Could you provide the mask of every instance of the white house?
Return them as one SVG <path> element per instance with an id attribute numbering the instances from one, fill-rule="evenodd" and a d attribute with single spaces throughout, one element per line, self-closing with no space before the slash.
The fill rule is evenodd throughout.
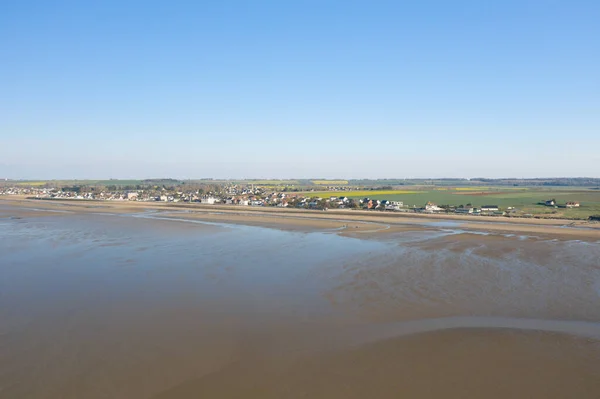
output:
<path id="1" fill-rule="evenodd" d="M 484 205 L 481 207 L 481 211 L 486 212 L 495 212 L 499 210 L 499 207 L 496 205 Z"/>
<path id="2" fill-rule="evenodd" d="M 436 212 L 441 211 L 444 209 L 430 202 L 428 202 L 425 206 L 425 210 L 429 212 Z"/>
<path id="3" fill-rule="evenodd" d="M 200 202 L 203 204 L 215 204 L 218 200 L 217 198 L 209 196 L 210 197 L 205 197 L 201 198 Z"/>
<path id="4" fill-rule="evenodd" d="M 402 201 L 389 201 L 390 205 L 394 207 L 396 209 L 402 208 L 404 205 Z"/>
<path id="5" fill-rule="evenodd" d="M 474 208 L 470 207 L 466 207 L 468 208 L 458 208 L 454 211 L 457 213 L 464 214 L 473 214 L 474 212 Z"/>

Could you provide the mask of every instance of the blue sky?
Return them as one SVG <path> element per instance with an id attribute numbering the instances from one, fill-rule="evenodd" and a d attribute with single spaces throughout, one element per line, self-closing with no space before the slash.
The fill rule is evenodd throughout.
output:
<path id="1" fill-rule="evenodd" d="M 115 1 L 24 1 L 0 2 L 0 178 L 137 178 L 152 177 L 281 178 L 474 177 L 600 176 L 600 1 L 323 1 Z"/>

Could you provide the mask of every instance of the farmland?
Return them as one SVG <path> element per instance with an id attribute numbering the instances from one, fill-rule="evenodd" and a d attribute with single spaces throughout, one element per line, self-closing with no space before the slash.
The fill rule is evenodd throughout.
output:
<path id="1" fill-rule="evenodd" d="M 43 186 L 48 182 L 44 181 L 21 181 L 16 183 L 17 186 L 30 187 L 38 187 Z"/>
<path id="2" fill-rule="evenodd" d="M 312 180 L 312 183 L 316 185 L 333 186 L 349 185 L 347 180 Z"/>
<path id="3" fill-rule="evenodd" d="M 86 185 L 90 186 L 97 185 L 104 185 L 127 186 L 143 184 L 143 180 L 123 180 L 112 179 L 108 180 L 49 180 L 41 181 L 43 180 L 35 181 L 26 180 L 14 181 L 7 181 L 3 183 L 6 185 L 14 185 L 22 187 L 62 186 L 63 185 Z"/>
<path id="4" fill-rule="evenodd" d="M 383 199 L 395 201 L 403 201 L 406 207 L 421 207 L 429 201 L 439 205 L 446 205 L 457 206 L 470 204 L 475 207 L 480 207 L 484 205 L 497 205 L 501 208 L 515 207 L 518 214 L 529 214 L 553 217 L 584 219 L 593 214 L 600 214 L 600 190 L 580 189 L 552 188 L 545 189 L 539 188 L 513 189 L 515 188 L 471 187 L 466 190 L 461 188 L 398 190 L 327 191 L 306 193 L 312 196 L 324 197 L 335 196 L 344 196 L 355 199 L 361 199 L 367 197 L 373 199 Z M 551 199 L 556 199 L 558 208 L 548 207 L 539 203 Z M 580 202 L 581 207 L 568 209 L 563 206 L 568 201 Z"/>
<path id="5" fill-rule="evenodd" d="M 404 195 L 408 195 L 424 193 L 424 191 L 398 190 L 355 190 L 351 191 L 317 191 L 305 193 L 308 195 L 318 197 L 343 196 L 350 198 L 362 198 L 367 197 L 375 199 L 392 199 L 396 197 Z"/>

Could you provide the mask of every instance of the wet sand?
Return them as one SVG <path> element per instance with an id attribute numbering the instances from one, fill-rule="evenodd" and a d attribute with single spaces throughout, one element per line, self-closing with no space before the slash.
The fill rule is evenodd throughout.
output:
<path id="1" fill-rule="evenodd" d="M 155 399 L 170 399 L 196 397 L 245 398 L 392 398 L 402 397 L 419 398 L 592 398 L 600 393 L 600 362 L 598 342 L 561 334 L 513 330 L 481 329 L 455 329 L 446 331 L 418 334 L 360 346 L 344 351 L 336 351 L 288 365 L 283 364 L 255 367 L 260 361 L 246 363 L 242 362 L 232 364 L 204 377 L 184 383 L 158 395 Z"/>
<path id="2" fill-rule="evenodd" d="M 396 218 L 341 219 L 339 215 L 279 215 L 236 212 L 220 213 L 145 207 L 104 207 L 54 204 L 11 207 L 0 203 L 0 398 L 138 398 L 171 399 L 197 397 L 234 398 L 395 398 L 463 398 L 467 397 L 600 398 L 600 245 L 588 236 L 544 234 L 469 229 L 459 224 L 398 223 Z"/>
<path id="3" fill-rule="evenodd" d="M 172 219 L 193 220 L 198 220 L 219 223 L 241 224 L 245 225 L 272 228 L 277 228 L 292 231 L 324 231 L 344 233 L 374 233 L 389 229 L 389 225 L 382 223 L 338 220 L 306 217 L 302 218 L 286 216 L 224 213 L 190 212 L 180 213 L 162 212 L 159 216 Z M 403 227 L 408 230 L 419 230 L 419 226 Z"/>

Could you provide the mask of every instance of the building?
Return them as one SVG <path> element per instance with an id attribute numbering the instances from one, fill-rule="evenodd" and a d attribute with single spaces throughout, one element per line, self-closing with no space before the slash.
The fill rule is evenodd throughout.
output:
<path id="1" fill-rule="evenodd" d="M 382 200 L 383 205 L 385 208 L 385 210 L 389 210 L 396 211 L 401 209 L 403 205 L 403 203 L 402 202 L 394 201 L 387 201 L 383 202 Z"/>
<path id="2" fill-rule="evenodd" d="M 200 202 L 203 204 L 214 204 L 219 201 L 218 200 L 217 198 L 210 196 L 206 197 L 201 198 Z"/>
<path id="3" fill-rule="evenodd" d="M 499 211 L 499 207 L 496 205 L 484 205 L 481 207 L 481 211 L 486 212 L 495 212 Z"/>
<path id="4" fill-rule="evenodd" d="M 443 208 L 441 208 L 433 203 L 429 202 L 427 202 L 425 206 L 425 211 L 430 212 L 436 212 L 443 211 Z"/>
<path id="5" fill-rule="evenodd" d="M 470 207 L 466 207 L 468 208 L 458 208 L 454 211 L 457 213 L 462 214 L 473 214 L 474 212 L 474 208 Z"/>
<path id="6" fill-rule="evenodd" d="M 367 209 L 374 209 L 379 205 L 379 201 L 377 200 L 369 200 L 367 203 Z"/>
<path id="7" fill-rule="evenodd" d="M 128 192 L 127 195 L 127 199 L 130 200 L 137 200 L 139 195 L 137 192 Z"/>
<path id="8" fill-rule="evenodd" d="M 568 208 L 580 207 L 580 203 L 578 202 L 567 202 L 566 205 L 567 209 Z"/>
<path id="9" fill-rule="evenodd" d="M 554 206 L 556 205 L 556 201 L 553 199 L 551 200 L 546 200 L 545 203 L 546 206 Z"/>

